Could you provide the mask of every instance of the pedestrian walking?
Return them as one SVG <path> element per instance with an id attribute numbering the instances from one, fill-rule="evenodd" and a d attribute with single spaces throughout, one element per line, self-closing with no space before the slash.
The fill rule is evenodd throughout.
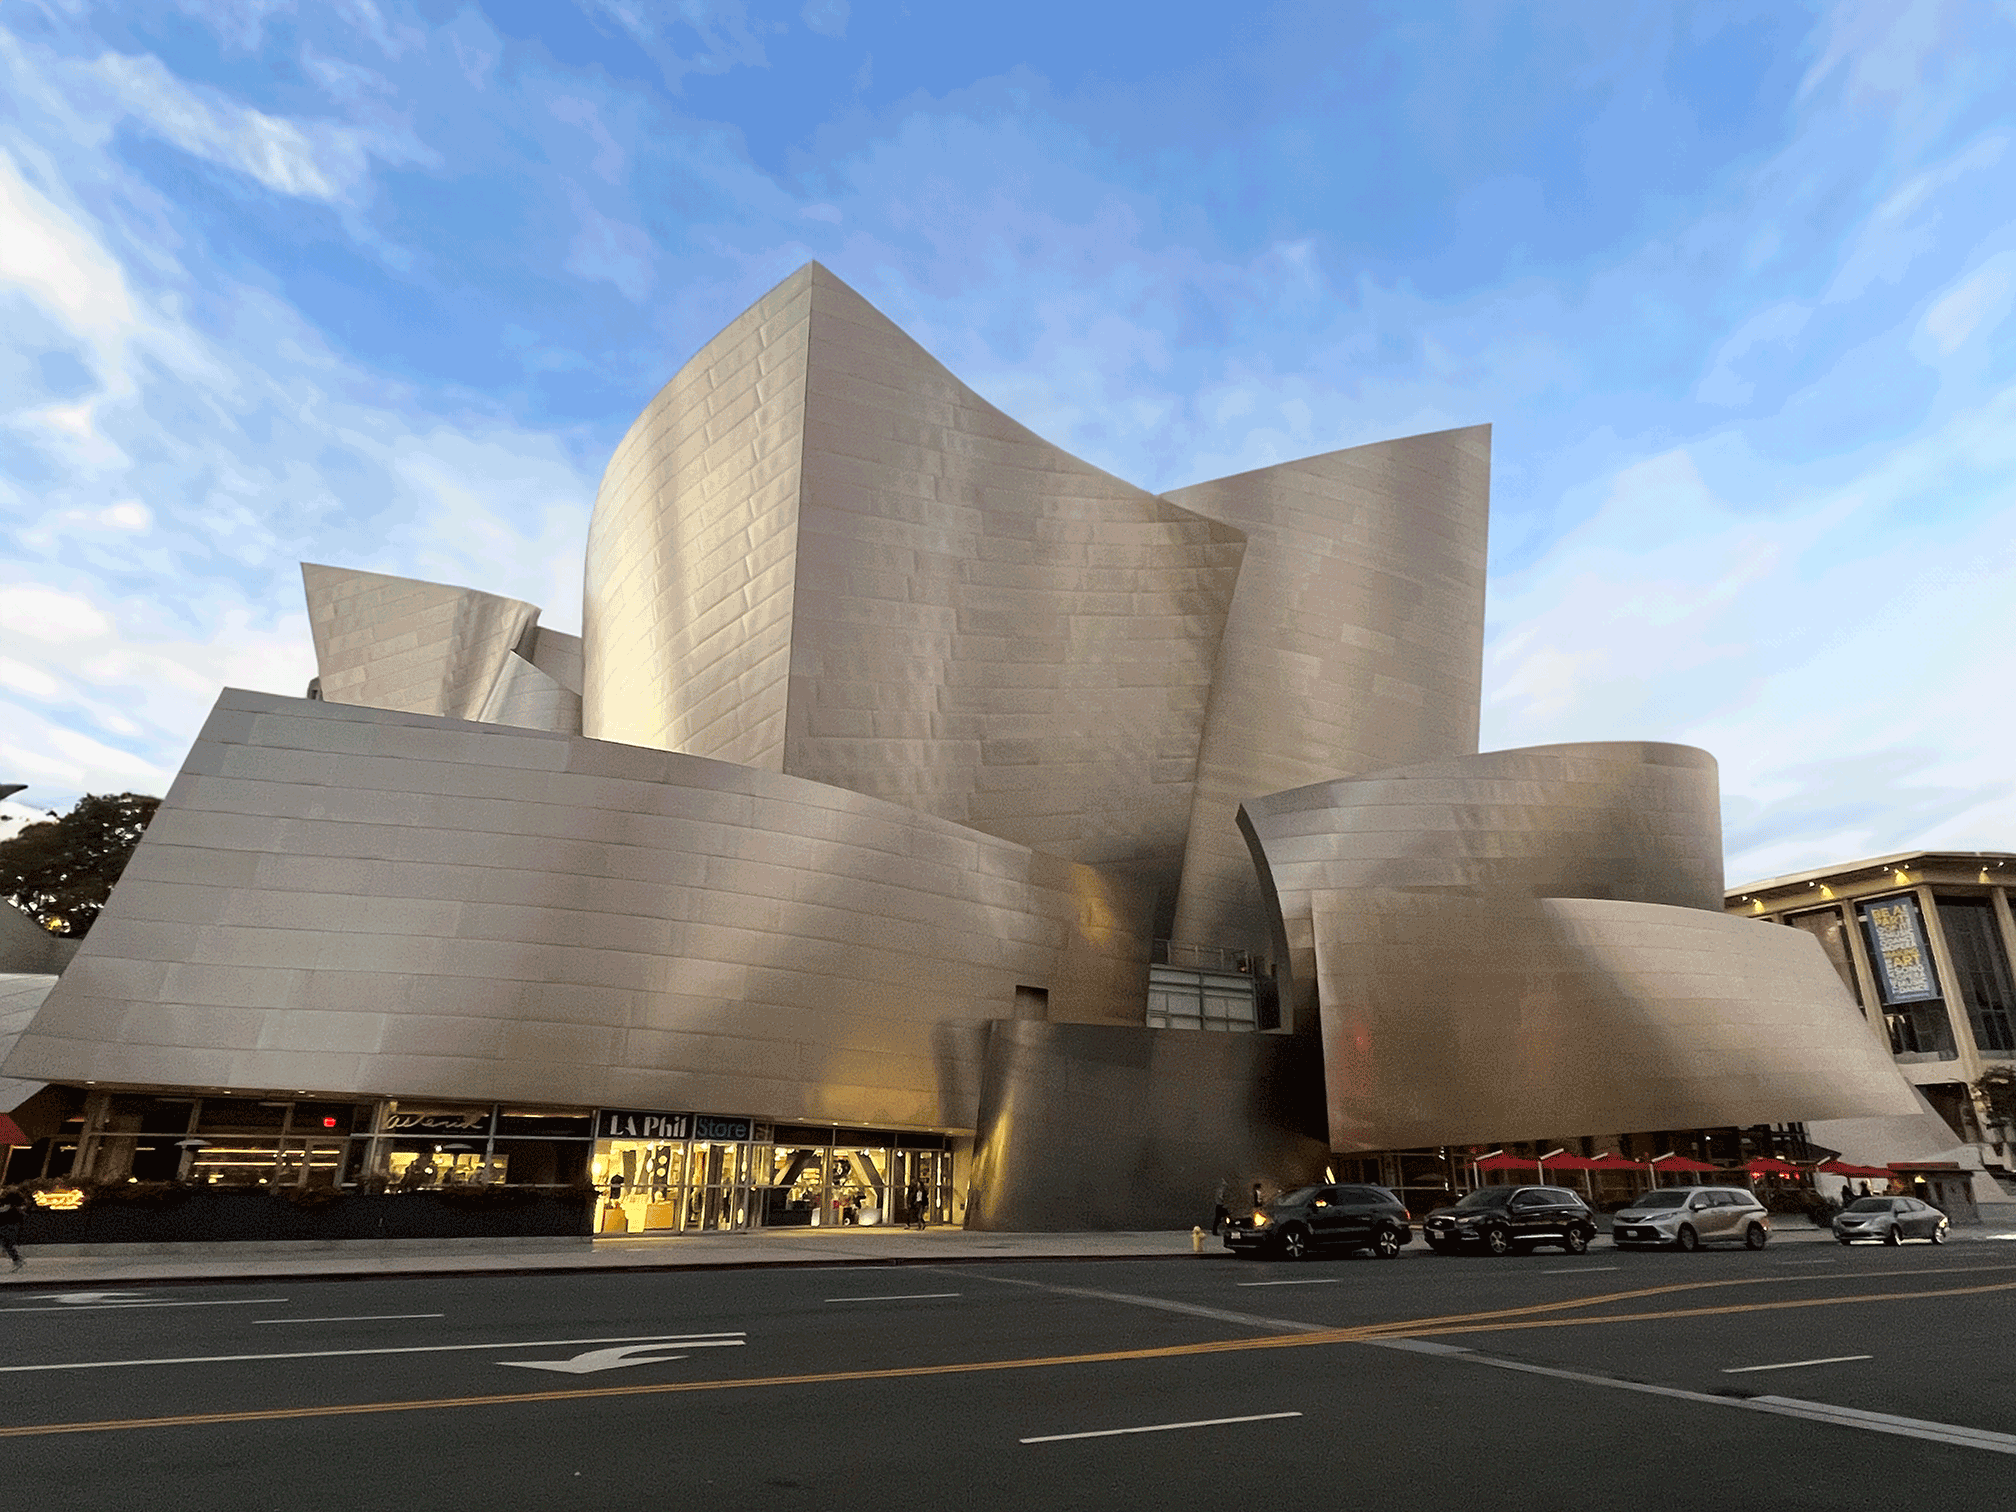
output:
<path id="1" fill-rule="evenodd" d="M 13 1271 L 20 1271 L 26 1264 L 17 1248 L 27 1207 L 26 1200 L 18 1189 L 9 1188 L 0 1192 L 0 1248 L 11 1262 Z"/>
<path id="2" fill-rule="evenodd" d="M 910 1211 L 911 1226 L 921 1229 L 927 1227 L 928 1209 L 930 1198 L 930 1191 L 926 1182 L 920 1178 L 913 1181 L 907 1194 Z"/>
<path id="3" fill-rule="evenodd" d="M 1228 1205 L 1229 1191 L 1229 1181 L 1221 1179 L 1216 1191 L 1211 1234 L 1218 1235 L 1223 1225 L 1229 1222 L 1230 1216 Z"/>

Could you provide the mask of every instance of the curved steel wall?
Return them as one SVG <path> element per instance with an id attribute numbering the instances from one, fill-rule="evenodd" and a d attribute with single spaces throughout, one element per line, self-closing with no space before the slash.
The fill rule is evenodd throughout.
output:
<path id="1" fill-rule="evenodd" d="M 1476 750 L 1481 680 L 1490 431 L 1482 425 L 1364 446 L 1188 487 L 1167 495 L 1174 503 L 1245 532 L 1248 546 L 1224 641 L 1200 755 L 1174 935 L 1191 943 L 1266 947 L 1271 925 L 1235 817 L 1242 801 L 1316 781 Z"/>
<path id="2" fill-rule="evenodd" d="M 1331 1144 L 1343 1152 L 1562 1137 L 1595 1132 L 1732 1126 L 1916 1111 L 1909 1084 L 1869 1035 L 1816 942 L 1801 933 L 1689 908 L 1604 900 L 1442 896 L 1378 890 L 1316 896 L 1314 922 Z"/>
<path id="3" fill-rule="evenodd" d="M 1065 453 L 983 401 L 884 316 L 822 268 L 813 268 L 786 771 L 887 799 L 1072 859 L 1097 863 L 1162 858 L 1173 881 L 1190 817 L 1198 746 L 1218 648 L 1244 551 L 1240 533 L 1172 505 Z"/>
<path id="4" fill-rule="evenodd" d="M 583 732 L 593 738 L 702 755 L 774 771 L 783 769 L 784 718 L 789 676 L 808 331 L 814 270 L 809 265 L 786 280 L 730 324 L 679 370 L 632 425 L 606 468 L 590 523 L 584 581 Z"/>
<path id="5" fill-rule="evenodd" d="M 1322 1179 L 1326 1160 L 1320 1075 L 1294 1041 L 1273 1035 L 1204 1033 L 1030 1022 L 998 1022 L 990 1027 L 966 1225 L 991 1230 L 1152 1229 L 1206 1222 L 1221 1182 L 1240 1202 L 1256 1179 L 1277 1192 Z"/>
<path id="6" fill-rule="evenodd" d="M 1012 1014 L 1018 984 L 1047 988 L 1053 1018 L 1138 1024 L 1147 971 L 1138 900 L 1096 871 L 838 788 L 687 756 L 498 726 L 484 726 L 234 691 L 224 694 L 94 930 L 9 1061 L 7 1075 L 31 1079 L 620 1106 L 692 1106 L 768 1117 L 931 1128 L 973 1127 L 985 1022 Z"/>
<path id="7" fill-rule="evenodd" d="M 1283 919 L 1294 1002 L 1319 1013 L 1332 1144 L 1340 1150 L 1388 1149 L 1624 1130 L 1716 1126 L 1844 1116 L 1853 1108 L 1910 1110 L 1909 1086 L 1870 1038 L 1814 941 L 1723 917 L 1715 764 L 1704 751 L 1656 743 L 1592 743 L 1496 752 L 1307 787 L 1245 804 L 1240 820 Z"/>
<path id="8" fill-rule="evenodd" d="M 303 563 L 302 571 L 323 697 L 326 701 L 464 719 L 478 718 L 511 654 L 532 647 L 539 610 L 532 605 L 479 591 L 361 571 Z"/>
<path id="9" fill-rule="evenodd" d="M 1188 826 L 1204 710 L 1243 547 L 1239 533 L 1178 508 L 1068 455 L 989 406 L 858 295 L 816 264 L 801 270 L 708 345 L 653 402 L 615 453 L 598 499 L 588 558 L 586 734 L 768 767 L 886 799 L 1072 859 L 1098 862 L 1164 860 L 1172 878 Z"/>

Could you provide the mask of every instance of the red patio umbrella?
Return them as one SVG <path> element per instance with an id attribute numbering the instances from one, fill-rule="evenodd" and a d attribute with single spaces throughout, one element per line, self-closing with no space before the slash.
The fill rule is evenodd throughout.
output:
<path id="1" fill-rule="evenodd" d="M 1701 1173 L 1719 1171 L 1719 1167 L 1677 1154 L 1669 1153 L 1646 1162 L 1652 1181 L 1657 1184 L 1662 1168 L 1672 1171 Z"/>
<path id="2" fill-rule="evenodd" d="M 1555 1170 L 1583 1171 L 1609 1168 L 1598 1163 L 1597 1158 L 1568 1154 L 1551 1157 L 1547 1161 L 1548 1168 Z"/>
<path id="3" fill-rule="evenodd" d="M 1853 1164 L 1837 1160 L 1830 1160 L 1817 1165 L 1816 1170 L 1823 1173 L 1848 1177 L 1875 1178 L 1888 1178 L 1893 1174 L 1889 1169 Z"/>
<path id="4" fill-rule="evenodd" d="M 1538 1164 L 1533 1158 L 1523 1157 L 1500 1152 L 1475 1161 L 1476 1168 L 1481 1171 L 1492 1171 L 1533 1168 Z"/>
<path id="5" fill-rule="evenodd" d="M 1620 1155 L 1606 1152 L 1604 1155 L 1591 1159 L 1585 1169 L 1592 1170 L 1629 1171 L 1636 1172 L 1641 1168 L 1642 1163 Z"/>
<path id="6" fill-rule="evenodd" d="M 28 1147 L 34 1144 L 13 1120 L 5 1114 L 0 1114 L 0 1146 Z"/>

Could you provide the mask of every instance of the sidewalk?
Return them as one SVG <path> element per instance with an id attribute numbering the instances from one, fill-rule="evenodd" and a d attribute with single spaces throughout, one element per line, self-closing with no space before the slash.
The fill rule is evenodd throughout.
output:
<path id="1" fill-rule="evenodd" d="M 504 1239 L 444 1239 L 22 1246 L 27 1268 L 15 1274 L 0 1270 L 0 1287 L 262 1279 L 330 1279 L 443 1274 L 500 1274 L 606 1270 L 710 1269 L 791 1266 L 938 1264 L 1002 1260 L 1191 1258 L 1192 1243 L 1189 1231 L 1098 1233 L 987 1233 L 952 1229 L 798 1228 L 715 1234 Z M 1830 1232 L 1798 1219 L 1774 1225 L 1772 1246 L 1832 1243 Z M 1230 1258 L 1216 1239 L 1205 1235 L 1203 1257 Z M 1991 1237 L 1992 1229 L 1955 1231 L 1955 1243 Z M 1401 1257 L 1428 1255 L 1418 1235 Z M 1593 1253 L 1610 1248 L 1601 1236 Z"/>

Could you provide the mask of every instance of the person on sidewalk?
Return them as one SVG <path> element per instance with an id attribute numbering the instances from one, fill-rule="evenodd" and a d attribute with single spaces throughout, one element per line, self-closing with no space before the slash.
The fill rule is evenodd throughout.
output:
<path id="1" fill-rule="evenodd" d="M 1219 1234 L 1222 1226 L 1229 1222 L 1230 1216 L 1228 1205 L 1229 1193 L 1229 1180 L 1221 1180 L 1216 1190 L 1212 1225 L 1210 1232 L 1214 1235 Z"/>
<path id="2" fill-rule="evenodd" d="M 13 1271 L 20 1271 L 26 1263 L 17 1248 L 27 1207 L 26 1200 L 17 1188 L 0 1189 L 0 1248 L 11 1262 Z"/>
<path id="3" fill-rule="evenodd" d="M 930 1197 L 929 1187 L 921 1178 L 912 1182 L 908 1194 L 911 1221 L 909 1225 L 921 1229 L 926 1228 L 928 1223 L 928 1208 Z"/>

